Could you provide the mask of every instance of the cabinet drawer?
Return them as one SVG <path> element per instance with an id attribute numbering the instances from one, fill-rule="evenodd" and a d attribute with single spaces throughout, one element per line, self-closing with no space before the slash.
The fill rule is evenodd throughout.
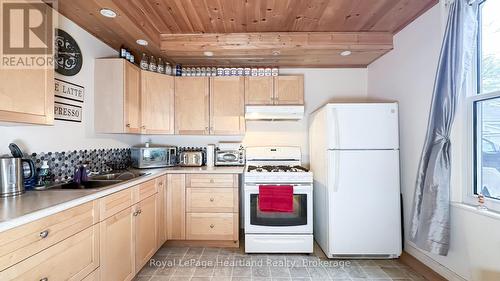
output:
<path id="1" fill-rule="evenodd" d="M 129 188 L 124 190 L 123 190 L 110 195 L 100 199 L 99 201 L 100 207 L 100 221 L 102 221 L 129 207 L 133 205 L 133 188 Z"/>
<path id="2" fill-rule="evenodd" d="M 155 179 L 154 179 L 143 183 L 135 187 L 134 188 L 135 191 L 134 204 L 139 202 L 157 193 L 158 191 L 157 185 Z"/>
<path id="3" fill-rule="evenodd" d="M 96 201 L 92 201 L 78 206 L 10 230 L 0 233 L 0 271 L 19 262 L 71 236 L 85 229 L 99 221 L 98 205 Z"/>
<path id="4" fill-rule="evenodd" d="M 238 208 L 238 188 L 188 188 L 186 194 L 186 212 L 237 212 Z"/>
<path id="5" fill-rule="evenodd" d="M 186 213 L 186 240 L 238 240 L 238 215 L 231 213 Z"/>
<path id="6" fill-rule="evenodd" d="M 81 280 L 95 270 L 99 265 L 99 235 L 98 226 L 94 225 L 76 234 L 17 264 L 0 272 L 0 280 Z"/>
<path id="7" fill-rule="evenodd" d="M 186 187 L 238 187 L 238 179 L 237 175 L 229 174 L 187 174 L 186 177 Z"/>

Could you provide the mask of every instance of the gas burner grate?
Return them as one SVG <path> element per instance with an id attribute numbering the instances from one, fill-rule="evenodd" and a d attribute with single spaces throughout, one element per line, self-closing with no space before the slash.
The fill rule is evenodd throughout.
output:
<path id="1" fill-rule="evenodd" d="M 247 171 L 250 172 L 308 172 L 309 170 L 303 167 L 299 166 L 294 166 L 278 165 L 272 166 L 274 165 L 269 165 L 257 166 L 249 165 Z"/>

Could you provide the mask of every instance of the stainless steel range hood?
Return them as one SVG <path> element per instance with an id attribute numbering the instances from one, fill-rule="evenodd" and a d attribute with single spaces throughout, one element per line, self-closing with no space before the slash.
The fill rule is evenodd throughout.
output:
<path id="1" fill-rule="evenodd" d="M 284 105 L 270 105 L 268 106 L 246 106 L 245 119 L 248 120 L 274 121 L 294 121 L 301 120 L 304 115 L 304 105 L 300 106 L 290 105 L 292 106 Z"/>

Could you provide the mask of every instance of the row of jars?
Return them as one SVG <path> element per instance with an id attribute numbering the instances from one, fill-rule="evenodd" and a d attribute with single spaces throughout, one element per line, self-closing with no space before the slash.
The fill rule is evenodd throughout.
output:
<path id="1" fill-rule="evenodd" d="M 279 76 L 279 69 L 276 67 L 255 67 L 251 68 L 235 67 L 218 67 L 200 66 L 184 67 L 178 64 L 173 69 L 169 62 L 163 61 L 162 58 L 155 59 L 153 55 L 149 57 L 143 53 L 142 58 L 139 65 L 141 69 L 158 73 L 177 76 Z"/>
<path id="2" fill-rule="evenodd" d="M 161 58 L 155 59 L 153 55 L 148 58 L 144 53 L 140 62 L 140 67 L 141 69 L 159 73 L 163 74 L 172 75 L 172 68 L 169 62 L 164 62 Z"/>
<path id="3" fill-rule="evenodd" d="M 262 68 L 248 68 L 238 67 L 240 68 L 232 67 L 233 68 L 225 67 L 201 67 L 197 66 L 189 67 L 183 67 L 177 64 L 175 74 L 177 76 L 279 76 L 279 70 L 277 67 L 271 68 L 272 67 Z"/>

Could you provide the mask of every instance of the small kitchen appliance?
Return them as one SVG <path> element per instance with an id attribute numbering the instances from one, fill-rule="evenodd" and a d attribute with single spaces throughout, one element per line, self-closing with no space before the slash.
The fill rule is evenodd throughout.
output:
<path id="1" fill-rule="evenodd" d="M 245 153 L 243 148 L 241 148 L 237 150 L 216 150 L 215 153 L 215 165 L 218 166 L 244 166 L 245 164 Z"/>
<path id="2" fill-rule="evenodd" d="M 310 144 L 311 170 L 315 173 L 314 186 L 315 218 L 314 229 L 315 240 L 329 258 L 398 258 L 402 250 L 400 198 L 399 137 L 398 120 L 398 103 L 331 103 L 312 113 L 309 130 Z"/>
<path id="3" fill-rule="evenodd" d="M 177 164 L 177 146 L 161 146 L 149 147 L 149 145 L 144 146 L 136 147 L 131 148 L 132 167 L 137 168 L 150 168 L 171 167 Z"/>
<path id="4" fill-rule="evenodd" d="M 193 167 L 198 167 L 203 165 L 203 151 L 199 151 L 195 150 L 191 151 L 187 150 L 179 153 L 179 164 L 180 166 Z"/>
<path id="5" fill-rule="evenodd" d="M 36 184 L 36 170 L 34 162 L 30 159 L 22 158 L 24 157 L 24 153 L 22 151 L 19 147 L 19 146 L 14 143 L 10 143 L 9 148 L 13 157 L 16 158 L 20 158 L 21 160 L 21 165 L 22 175 L 24 187 L 25 189 L 29 189 L 35 186 Z"/>
<path id="6" fill-rule="evenodd" d="M 246 147 L 246 169 L 244 173 L 244 197 L 245 249 L 246 253 L 313 253 L 313 174 L 301 165 L 301 152 L 299 147 Z M 259 203 L 260 193 L 261 188 L 271 187 L 278 191 L 281 185 L 285 189 L 292 189 L 292 210 L 284 212 L 280 211 L 263 211 Z"/>
<path id="7" fill-rule="evenodd" d="M 0 197 L 5 197 L 16 196 L 21 194 L 25 192 L 25 186 L 24 188 L 23 178 L 22 165 L 21 158 L 15 157 L 6 156 L 2 156 L 0 159 Z"/>
<path id="8" fill-rule="evenodd" d="M 220 142 L 215 152 L 215 166 L 245 166 L 245 151 L 243 147 L 240 142 Z"/>

